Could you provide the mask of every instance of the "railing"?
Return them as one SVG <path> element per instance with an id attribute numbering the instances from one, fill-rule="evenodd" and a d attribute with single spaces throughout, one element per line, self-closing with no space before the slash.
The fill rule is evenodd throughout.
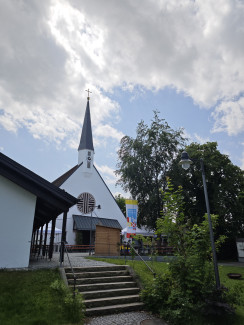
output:
<path id="1" fill-rule="evenodd" d="M 158 256 L 173 256 L 174 254 L 174 248 L 170 246 L 165 246 L 151 245 L 153 246 L 146 245 L 142 245 L 142 246 L 137 244 L 133 246 L 134 248 L 138 253 L 139 254 L 145 256 L 150 256 L 152 252 Z M 121 255 L 124 255 L 126 251 L 127 255 L 128 255 L 129 251 L 127 247 L 126 248 L 127 242 L 123 244 L 122 244 L 120 248 Z"/>
<path id="2" fill-rule="evenodd" d="M 130 246 L 130 250 L 131 248 L 135 253 L 144 263 L 147 267 L 153 274 L 153 275 L 155 279 L 156 274 L 152 269 L 146 262 L 142 257 L 129 242 L 125 243 L 129 246 Z M 125 265 L 126 263 L 126 253 L 125 255 Z"/>
<path id="3" fill-rule="evenodd" d="M 73 274 L 74 285 L 73 286 L 73 297 L 75 298 L 76 282 L 76 276 L 73 269 L 69 256 L 67 248 L 65 242 L 61 242 L 60 249 L 60 266 L 61 266 L 63 262 L 62 259 L 62 257 L 65 255 L 62 253 L 66 252 L 66 253 L 70 267 L 71 270 Z"/>
<path id="4" fill-rule="evenodd" d="M 95 245 L 66 245 L 66 247 L 69 253 L 70 252 L 77 251 L 81 251 L 88 252 L 92 250 L 94 251 L 95 247 Z"/>

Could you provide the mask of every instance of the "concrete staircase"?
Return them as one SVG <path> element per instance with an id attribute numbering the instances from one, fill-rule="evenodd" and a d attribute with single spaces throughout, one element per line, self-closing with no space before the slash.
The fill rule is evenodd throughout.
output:
<path id="1" fill-rule="evenodd" d="M 122 265 L 112 265 L 110 266 L 101 266 L 77 268 L 73 268 L 76 275 L 76 287 L 83 296 L 86 307 L 86 315 L 89 316 L 112 314 L 122 312 L 141 310 L 144 306 L 142 302 L 140 302 L 139 293 L 140 289 L 130 273 L 128 266 Z M 73 275 L 70 269 L 66 268 L 65 270 L 68 283 L 72 288 L 73 285 Z"/>

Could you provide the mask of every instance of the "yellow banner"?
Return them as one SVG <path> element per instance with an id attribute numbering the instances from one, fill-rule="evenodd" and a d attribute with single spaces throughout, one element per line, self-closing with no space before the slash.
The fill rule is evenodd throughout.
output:
<path id="1" fill-rule="evenodd" d="M 131 205 L 137 205 L 138 204 L 137 200 L 133 200 L 127 199 L 125 201 L 126 204 Z"/>

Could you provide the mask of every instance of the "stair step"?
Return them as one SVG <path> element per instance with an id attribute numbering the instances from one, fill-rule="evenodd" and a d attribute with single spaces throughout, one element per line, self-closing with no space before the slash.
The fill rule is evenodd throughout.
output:
<path id="1" fill-rule="evenodd" d="M 76 273 L 87 272 L 92 272 L 109 271 L 127 270 L 129 266 L 125 265 L 112 265 L 110 266 L 101 266 L 83 267 L 73 267 L 73 271 Z M 65 268 L 65 272 L 68 273 L 72 273 L 72 272 L 71 268 Z"/>
<path id="2" fill-rule="evenodd" d="M 120 304 L 127 304 L 136 302 L 140 301 L 140 298 L 138 294 L 137 295 L 123 296 L 110 297 L 106 298 L 101 298 L 86 300 L 84 302 L 87 308 L 91 308 L 98 307 L 115 305 Z"/>
<path id="3" fill-rule="evenodd" d="M 108 277 L 87 278 L 77 279 L 76 278 L 76 283 L 77 285 L 82 284 L 103 283 L 120 282 L 126 282 L 131 281 L 133 280 L 132 276 L 128 275 L 126 276 Z M 68 283 L 71 284 L 75 283 L 74 282 L 74 279 L 68 279 Z"/>
<path id="4" fill-rule="evenodd" d="M 90 272 L 79 272 L 75 273 L 77 279 L 78 278 L 84 278 L 101 277 L 106 277 L 121 276 L 126 275 L 128 274 L 128 270 L 118 270 L 114 271 L 110 271 Z M 67 280 L 68 279 L 73 279 L 73 273 L 66 273 Z"/>
<path id="5" fill-rule="evenodd" d="M 130 288 L 136 287 L 138 285 L 134 282 L 117 282 L 113 283 L 101 283 L 95 284 L 77 285 L 76 288 L 80 291 L 93 291 L 111 289 Z"/>
<path id="6" fill-rule="evenodd" d="M 102 307 L 87 308 L 86 311 L 86 315 L 89 316 L 100 315 L 113 314 L 121 312 L 127 312 L 131 311 L 140 310 L 144 307 L 144 304 L 141 302 L 134 302 L 136 303 L 124 304 L 114 305 Z"/>
<path id="7" fill-rule="evenodd" d="M 91 299 L 102 298 L 118 296 L 134 295 L 139 293 L 140 291 L 141 290 L 137 287 L 133 287 L 135 288 L 129 288 L 111 289 L 106 290 L 90 291 L 82 292 L 82 296 L 85 297 L 83 298 L 88 300 Z"/>

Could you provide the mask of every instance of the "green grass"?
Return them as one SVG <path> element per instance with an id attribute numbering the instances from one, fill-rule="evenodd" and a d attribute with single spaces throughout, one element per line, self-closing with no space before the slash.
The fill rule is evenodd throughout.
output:
<path id="1" fill-rule="evenodd" d="M 55 280 L 60 279 L 60 276 L 58 270 L 47 270 L 25 271 L 5 271 L 0 271 L 0 324 L 7 325 L 43 325 L 68 324 L 64 320 L 66 315 L 63 303 L 57 294 L 50 286 Z"/>
<path id="2" fill-rule="evenodd" d="M 220 265 L 219 267 L 219 271 L 221 283 L 228 288 L 232 288 L 235 286 L 241 286 L 244 288 L 244 267 L 236 267 L 232 266 Z M 127 260 L 126 264 L 132 266 L 135 272 L 138 276 L 143 286 L 148 286 L 153 280 L 153 274 L 150 272 L 142 261 L 133 261 Z M 231 321 L 227 323 L 233 325 L 244 325 L 244 303 L 242 305 L 236 307 L 236 315 L 232 317 Z M 155 272 L 157 274 L 163 273 L 168 267 L 168 263 L 158 262 L 152 262 L 148 262 L 148 264 Z M 107 258 L 109 259 L 99 258 L 90 258 L 93 259 L 100 260 L 106 262 L 115 264 L 124 265 L 125 263 L 124 259 L 113 259 Z M 238 280 L 231 279 L 226 275 L 229 273 L 238 273 L 242 274 L 242 278 Z M 227 324 L 226 322 L 221 322 L 221 324 Z M 201 323 L 201 325 L 206 325 L 204 324 Z M 200 325 L 200 323 L 195 324 Z M 244 296 L 243 299 L 244 302 Z"/>

